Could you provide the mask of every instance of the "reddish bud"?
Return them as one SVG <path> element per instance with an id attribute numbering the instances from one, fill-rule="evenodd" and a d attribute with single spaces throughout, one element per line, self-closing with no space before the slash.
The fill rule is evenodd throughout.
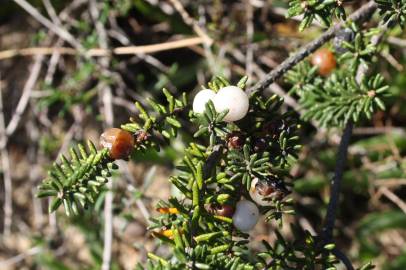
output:
<path id="1" fill-rule="evenodd" d="M 143 142 L 144 141 L 148 140 L 149 136 L 149 134 L 145 131 L 142 130 L 136 133 L 136 143 L 138 144 Z"/>
<path id="2" fill-rule="evenodd" d="M 228 205 L 223 205 L 207 204 L 209 205 L 205 205 L 206 210 L 211 214 L 216 215 L 227 217 L 232 217 L 232 216 L 234 213 L 234 209 L 232 206 Z"/>
<path id="3" fill-rule="evenodd" d="M 275 188 L 271 185 L 268 183 L 264 181 L 258 181 L 255 187 L 257 191 L 257 193 L 261 195 L 262 196 L 267 196 L 275 192 Z"/>
<path id="4" fill-rule="evenodd" d="M 217 206 L 215 212 L 216 210 L 216 214 L 221 216 L 228 217 L 232 217 L 232 216 L 234 213 L 234 208 L 232 206 L 228 205 L 219 205 L 221 206 Z"/>
<path id="5" fill-rule="evenodd" d="M 318 71 L 320 75 L 325 76 L 329 75 L 336 67 L 336 60 L 334 54 L 328 49 L 324 48 L 315 52 L 312 56 L 311 61 L 312 65 L 316 66 L 318 67 Z"/>
<path id="6" fill-rule="evenodd" d="M 100 145 L 105 148 L 108 148 L 110 152 L 110 157 L 113 159 L 127 159 L 130 154 L 134 146 L 134 139 L 130 132 L 117 128 L 110 128 L 103 133 L 100 137 Z"/>
<path id="7" fill-rule="evenodd" d="M 227 136 L 227 142 L 228 148 L 233 149 L 241 149 L 243 146 L 245 140 L 243 135 L 241 133 L 237 132 L 233 132 Z"/>

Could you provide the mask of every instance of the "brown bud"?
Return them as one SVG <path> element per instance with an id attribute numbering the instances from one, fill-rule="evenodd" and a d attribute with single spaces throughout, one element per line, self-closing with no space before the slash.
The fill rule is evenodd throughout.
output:
<path id="1" fill-rule="evenodd" d="M 136 133 L 136 143 L 138 144 L 143 142 L 144 141 L 148 140 L 149 136 L 149 134 L 145 131 L 142 130 Z"/>
<path id="2" fill-rule="evenodd" d="M 217 215 L 227 217 L 232 217 L 232 216 L 234 213 L 234 209 L 232 206 L 228 205 L 207 204 L 206 206 L 205 204 L 205 208 L 209 214 Z"/>
<path id="3" fill-rule="evenodd" d="M 268 183 L 264 181 L 258 181 L 255 188 L 256 188 L 257 192 L 262 196 L 267 196 L 275 192 L 275 188 L 271 185 Z"/>
<path id="4" fill-rule="evenodd" d="M 217 215 L 218 215 L 226 217 L 232 217 L 232 216 L 234 213 L 234 208 L 232 206 L 228 205 L 221 205 L 217 206 L 215 211 Z"/>
<path id="5" fill-rule="evenodd" d="M 245 140 L 243 135 L 241 133 L 237 132 L 233 132 L 227 136 L 227 142 L 228 148 L 233 149 L 241 149 L 243 145 Z"/>
<path id="6" fill-rule="evenodd" d="M 130 132 L 117 128 L 110 128 L 103 133 L 100 137 L 100 145 L 105 148 L 108 148 L 110 152 L 110 157 L 113 159 L 127 159 L 130 154 L 134 146 L 134 139 Z"/>

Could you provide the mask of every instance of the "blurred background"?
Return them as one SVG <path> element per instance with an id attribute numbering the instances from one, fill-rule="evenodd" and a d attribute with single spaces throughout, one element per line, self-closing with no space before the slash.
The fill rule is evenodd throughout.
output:
<path id="1" fill-rule="evenodd" d="M 297 30 L 300 18 L 285 19 L 288 0 L 241 0 L 237 1 L 203 0 L 51 0 L 2 0 L 0 7 L 0 160 L 0 269 L 100 269 L 103 261 L 103 251 L 106 238 L 104 224 L 112 224 L 111 269 L 133 269 L 137 262 L 145 261 L 148 250 L 163 254 L 167 251 L 147 232 L 148 219 L 158 214 L 154 206 L 161 199 L 166 199 L 173 191 L 167 181 L 186 144 L 192 140 L 193 127 L 189 127 L 169 146 L 158 153 L 153 151 L 138 155 L 130 162 L 121 162 L 119 172 L 112 179 L 112 193 L 105 193 L 96 204 L 95 210 L 78 217 L 68 218 L 61 212 L 48 215 L 48 201 L 35 198 L 36 187 L 46 175 L 47 167 L 73 144 L 90 139 L 96 142 L 107 125 L 119 126 L 137 113 L 134 100 L 144 103 L 148 97 L 164 100 L 161 90 L 164 86 L 176 96 L 185 91 L 191 97 L 217 73 L 236 83 L 241 76 L 248 75 L 250 85 L 254 84 L 298 48 L 324 32 L 317 23 L 300 34 Z M 387 111 L 375 113 L 373 119 L 356 128 L 349 151 L 349 163 L 345 175 L 337 227 L 337 244 L 357 265 L 372 260 L 378 269 L 406 269 L 406 173 L 406 138 L 405 134 L 406 114 L 406 77 L 405 71 L 406 35 L 398 28 L 388 34 L 373 67 L 383 74 L 390 85 L 393 96 L 386 100 Z M 292 195 L 297 215 L 284 218 L 283 234 L 289 239 L 293 238 L 289 224 L 294 224 L 316 235 L 320 231 L 328 197 L 328 185 L 334 169 L 335 154 L 339 139 L 339 130 L 321 130 L 309 123 L 302 123 L 302 150 L 298 163 L 291 168 L 294 184 Z M 267 88 L 264 95 L 276 93 L 286 97 L 286 110 L 299 110 L 296 97 L 287 95 L 291 86 L 281 80 Z M 262 239 L 273 241 L 277 225 L 261 222 L 251 236 L 254 251 Z M 351 1 L 346 5 L 350 12 L 368 1 Z M 371 18 L 370 25 L 376 24 Z"/>

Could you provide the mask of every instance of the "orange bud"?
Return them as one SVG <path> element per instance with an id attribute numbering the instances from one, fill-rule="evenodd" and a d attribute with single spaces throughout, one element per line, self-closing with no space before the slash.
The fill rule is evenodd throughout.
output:
<path id="1" fill-rule="evenodd" d="M 157 211 L 162 214 L 178 214 L 179 212 L 177 208 L 172 208 L 164 207 L 160 207 L 162 208 L 157 208 Z"/>

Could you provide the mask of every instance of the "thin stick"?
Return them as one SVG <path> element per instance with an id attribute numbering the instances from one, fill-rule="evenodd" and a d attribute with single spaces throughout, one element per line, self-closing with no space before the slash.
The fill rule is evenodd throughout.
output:
<path id="1" fill-rule="evenodd" d="M 388 133 L 392 133 L 405 134 L 406 132 L 406 130 L 405 129 L 401 127 L 384 126 L 382 127 L 359 127 L 354 129 L 354 135 L 372 135 Z"/>
<path id="2" fill-rule="evenodd" d="M 406 179 L 398 178 L 400 179 L 394 178 L 387 178 L 383 179 L 376 179 L 373 184 L 375 185 L 373 186 L 380 186 L 393 187 L 397 187 L 401 186 L 406 185 Z"/>
<path id="3" fill-rule="evenodd" d="M 404 69 L 403 65 L 397 61 L 397 59 L 391 54 L 385 51 L 380 52 L 381 56 L 399 72 L 402 72 Z"/>
<path id="4" fill-rule="evenodd" d="M 386 187 L 384 186 L 383 186 L 379 188 L 379 191 L 386 197 L 395 204 L 406 214 L 406 203 L 401 199 L 394 193 Z"/>
<path id="5" fill-rule="evenodd" d="M 59 52 L 55 51 L 51 56 L 49 62 L 47 71 L 45 76 L 44 81 L 47 85 L 51 85 L 52 84 L 55 72 L 60 59 L 61 55 Z M 60 46 L 63 44 L 63 40 L 61 39 L 57 39 L 59 40 L 55 43 L 59 46 Z"/>
<path id="6" fill-rule="evenodd" d="M 102 264 L 101 269 L 104 270 L 109 270 L 110 268 L 112 253 L 113 231 L 113 214 L 112 210 L 113 206 L 114 195 L 111 190 L 113 186 L 112 180 L 110 179 L 107 184 L 108 191 L 107 191 L 104 202 L 104 235 Z M 102 79 L 99 83 L 98 87 L 101 89 L 101 95 L 103 106 L 103 113 L 105 117 L 105 123 L 107 127 L 112 127 L 114 123 L 114 118 L 112 100 L 112 91 L 109 85 Z M 99 44 L 102 50 L 108 50 L 108 39 L 107 32 L 102 22 L 98 19 L 100 15 L 99 12 L 96 0 L 90 0 L 89 5 L 90 13 L 95 25 L 99 38 Z M 99 63 L 103 68 L 103 75 L 109 76 L 109 72 L 108 70 L 110 62 L 108 55 L 99 59 Z"/>
<path id="7" fill-rule="evenodd" d="M 38 56 L 35 61 L 31 70 L 29 77 L 25 83 L 21 97 L 18 103 L 15 111 L 10 121 L 7 126 L 6 131 L 7 136 L 10 136 L 15 131 L 28 104 L 29 99 L 31 95 L 31 92 L 39 76 L 42 65 L 42 56 Z"/>
<path id="8" fill-rule="evenodd" d="M 44 6 L 47 11 L 47 12 L 51 18 L 54 24 L 60 26 L 62 25 L 61 21 L 56 12 L 50 1 L 51 0 L 42 0 Z"/>
<path id="9" fill-rule="evenodd" d="M 200 44 L 201 44 L 205 41 L 200 37 L 194 37 L 192 38 L 188 38 L 180 40 L 150 45 L 140 46 L 119 47 L 113 50 L 113 54 L 121 55 L 130 54 L 136 55 L 137 54 L 144 54 L 162 51 L 175 49 L 179 48 L 188 47 Z"/>
<path id="10" fill-rule="evenodd" d="M 17 255 L 8 259 L 1 261 L 0 262 L 0 268 L 3 269 L 9 269 L 7 268 L 18 263 L 22 261 L 28 257 L 35 255 L 43 251 L 43 249 L 39 246 L 34 246 L 25 252 Z"/>
<path id="11" fill-rule="evenodd" d="M 268 73 L 266 77 L 251 88 L 247 90 L 250 93 L 264 90 L 268 86 L 274 82 L 283 75 L 294 66 L 319 48 L 335 36 L 338 31 L 345 27 L 345 21 L 337 24 L 328 30 L 317 39 L 309 43 L 301 48 L 298 52 L 287 59 L 269 73 Z M 352 14 L 348 18 L 349 21 L 358 22 L 364 21 L 366 19 L 377 9 L 377 5 L 374 1 L 370 1 Z"/>
<path id="12" fill-rule="evenodd" d="M 90 49 L 84 52 L 87 56 L 92 57 L 103 57 L 111 55 L 138 55 L 149 54 L 169 50 L 171 50 L 198 45 L 203 43 L 205 41 L 200 37 L 194 37 L 178 40 L 161 43 L 149 45 L 135 46 L 130 46 L 118 47 L 112 50 L 100 48 L 96 48 Z M 79 53 L 76 49 L 67 47 L 30 47 L 32 48 L 14 49 L 0 51 L 0 60 L 2 60 L 18 56 L 45 55 L 51 55 L 56 52 L 62 55 L 78 55 Z"/>
<path id="13" fill-rule="evenodd" d="M 119 167 L 122 168 L 124 174 L 128 180 L 129 184 L 127 185 L 127 189 L 131 192 L 137 191 L 136 190 L 132 184 L 129 183 L 134 183 L 136 182 L 133 176 L 130 171 L 127 163 L 124 163 Z M 147 208 L 141 198 L 137 198 L 136 200 L 135 198 L 135 202 L 140 211 L 146 222 L 148 224 L 150 218 L 150 214 Z M 145 184 L 145 180 L 144 178 L 144 182 Z"/>
<path id="14" fill-rule="evenodd" d="M 405 47 L 406 49 L 406 40 L 404 39 L 399 38 L 395 37 L 388 37 L 387 41 L 391 44 L 394 45 L 396 45 L 400 47 Z"/>
<path id="15" fill-rule="evenodd" d="M 2 167 L 3 172 L 4 190 L 4 221 L 3 234 L 7 237 L 10 233 L 12 221 L 12 215 L 13 211 L 12 206 L 12 183 L 10 169 L 10 164 L 8 152 L 7 147 L 7 142 L 8 140 L 6 132 L 4 115 L 3 106 L 3 100 L 2 98 L 3 94 L 1 82 L 1 75 L 0 78 L 0 148 Z"/>
<path id="16" fill-rule="evenodd" d="M 187 12 L 184 8 L 182 4 L 177 0 L 169 0 L 173 5 L 175 8 L 179 13 L 186 24 L 192 27 L 196 34 L 200 36 L 204 41 L 205 44 L 209 46 L 213 43 L 213 41 L 208 35 L 198 24 Z"/>

